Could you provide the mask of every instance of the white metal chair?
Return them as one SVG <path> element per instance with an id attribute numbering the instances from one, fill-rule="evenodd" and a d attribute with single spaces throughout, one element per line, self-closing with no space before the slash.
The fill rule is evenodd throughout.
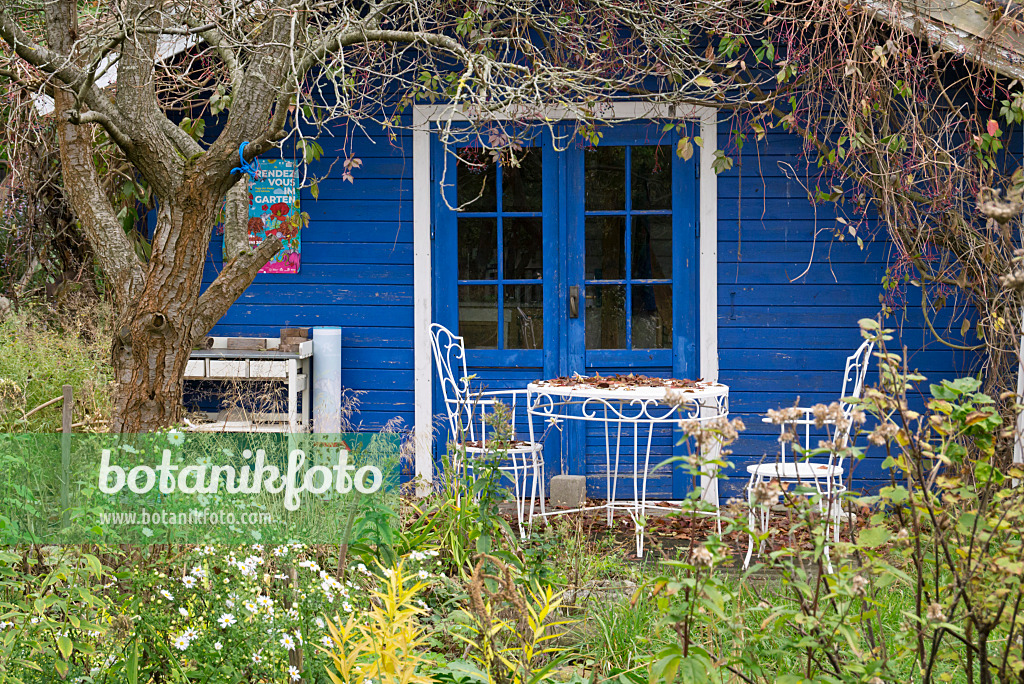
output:
<path id="1" fill-rule="evenodd" d="M 772 506 L 777 504 L 787 486 L 795 485 L 814 489 L 819 496 L 821 513 L 826 525 L 825 557 L 831 573 L 828 539 L 839 540 L 841 507 L 840 496 L 847 490 L 843 483 L 845 454 L 852 428 L 851 414 L 855 406 L 849 401 L 863 397 L 866 377 L 874 342 L 868 339 L 846 360 L 843 384 L 839 405 L 845 418 L 838 426 L 834 419 L 819 421 L 811 408 L 797 407 L 791 409 L 803 416 L 785 422 L 779 427 L 784 434 L 789 425 L 803 432 L 802 447 L 805 452 L 811 452 L 816 448 L 811 442 L 813 426 L 821 425 L 829 428 L 832 445 L 826 461 L 808 457 L 798 458 L 795 452 L 787 458 L 787 440 L 780 440 L 780 458 L 775 462 L 747 466 L 750 479 L 746 488 L 748 499 L 750 536 L 743 568 L 749 567 L 754 546 L 755 517 L 759 523 L 756 529 L 760 535 L 767 531 Z M 779 484 L 779 489 L 772 489 L 772 482 Z M 759 556 L 763 549 L 763 540 L 758 549 Z M 774 422 L 769 418 L 763 418 L 764 422 Z"/>
<path id="2" fill-rule="evenodd" d="M 452 455 L 454 469 L 458 470 L 461 466 L 458 459 L 459 453 L 465 453 L 468 461 L 466 470 L 473 472 L 473 461 L 488 455 L 495 455 L 501 459 L 498 468 L 512 479 L 521 536 L 525 536 L 523 524 L 528 509 L 527 525 L 532 523 L 534 504 L 539 494 L 542 515 L 544 513 L 542 444 L 538 442 L 515 439 L 510 442 L 488 441 L 486 419 L 487 414 L 499 401 L 509 406 L 512 412 L 513 429 L 518 395 L 526 396 L 526 390 L 508 390 L 484 391 L 471 389 L 467 369 L 464 338 L 456 335 L 442 325 L 435 323 L 431 326 L 431 342 L 447 416 L 451 439 L 455 444 L 456 453 Z M 527 482 L 532 474 L 532 482 L 527 493 Z"/>

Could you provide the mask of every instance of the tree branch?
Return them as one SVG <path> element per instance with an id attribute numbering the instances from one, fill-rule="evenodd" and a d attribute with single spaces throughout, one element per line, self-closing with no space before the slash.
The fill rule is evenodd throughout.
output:
<path id="1" fill-rule="evenodd" d="M 225 201 L 224 244 L 224 253 L 229 258 L 249 252 L 248 229 L 248 217 L 249 194 L 246 174 L 242 174 L 242 178 L 237 181 L 226 194 Z"/>
<path id="2" fill-rule="evenodd" d="M 199 298 L 191 332 L 192 340 L 198 340 L 205 336 L 252 282 L 258 272 L 281 248 L 281 239 L 276 237 L 266 239 L 253 250 L 240 254 L 227 263 L 222 271 Z"/>
<path id="3" fill-rule="evenodd" d="M 109 285 L 109 290 L 117 308 L 122 309 L 141 291 L 144 280 L 144 272 L 131 244 L 121 225 L 101 183 L 93 161 L 94 148 L 91 131 L 70 122 L 74 95 L 59 87 L 54 93 L 55 112 L 58 118 L 58 132 L 65 189 L 92 247 L 98 256 Z M 46 5 L 46 28 L 48 42 L 57 49 L 70 53 L 72 36 L 77 32 L 77 9 L 75 0 L 55 0 Z M 103 115 L 95 110 L 84 114 L 99 117 Z"/>
<path id="4" fill-rule="evenodd" d="M 132 145 L 131 140 L 103 113 L 93 110 L 81 112 L 76 109 L 68 109 L 67 114 L 68 118 L 71 123 L 76 125 L 94 123 L 101 125 L 120 148 L 126 149 Z"/>
<path id="5" fill-rule="evenodd" d="M 60 44 L 67 44 L 68 54 L 62 54 L 36 44 L 27 33 L 23 31 L 4 9 L 0 9 L 0 37 L 23 59 L 30 64 L 53 76 L 66 85 L 77 90 L 90 109 L 104 115 L 106 121 L 120 131 L 127 130 L 122 115 L 115 105 L 104 92 L 93 84 L 83 88 L 87 84 L 88 74 L 73 63 L 70 57 L 71 43 L 70 36 Z M 119 131 L 108 130 L 112 137 Z M 127 154 L 131 149 L 125 149 Z"/>
<path id="6" fill-rule="evenodd" d="M 237 91 L 241 86 L 244 76 L 244 70 L 234 54 L 226 44 L 223 36 L 214 24 L 208 24 L 200 26 L 198 21 L 190 15 L 185 17 L 185 22 L 191 27 L 190 31 L 198 34 L 204 41 L 215 49 L 221 60 L 229 70 L 232 92 Z"/>

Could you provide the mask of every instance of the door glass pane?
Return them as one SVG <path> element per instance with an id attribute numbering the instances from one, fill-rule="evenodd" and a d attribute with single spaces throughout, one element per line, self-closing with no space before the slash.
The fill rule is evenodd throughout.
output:
<path id="1" fill-rule="evenodd" d="M 585 322 L 585 340 L 587 349 L 626 349 L 625 297 L 626 287 L 622 285 L 587 285 L 585 289 L 586 293 Z"/>
<path id="2" fill-rule="evenodd" d="M 508 285 L 504 287 L 505 320 L 506 334 L 505 349 L 543 349 L 543 285 L 537 285 Z"/>
<path id="3" fill-rule="evenodd" d="M 644 286 L 632 285 L 632 348 L 639 349 L 672 348 L 672 287 L 669 283 L 662 285 Z"/>
<path id="4" fill-rule="evenodd" d="M 632 209 L 637 210 L 671 210 L 671 173 L 672 167 L 671 146 L 633 146 L 631 150 L 631 187 Z"/>
<path id="5" fill-rule="evenodd" d="M 670 279 L 672 275 L 672 216 L 634 216 L 632 222 L 632 279 Z"/>
<path id="6" fill-rule="evenodd" d="M 458 223 L 458 279 L 463 280 L 497 280 L 497 218 L 459 218 Z"/>
<path id="7" fill-rule="evenodd" d="M 504 279 L 541 279 L 543 275 L 543 255 L 542 218 L 511 218 L 505 217 L 503 223 Z"/>
<path id="8" fill-rule="evenodd" d="M 625 216 L 592 216 L 585 219 L 585 256 L 586 278 L 590 280 L 606 280 L 621 279 L 625 277 Z"/>
<path id="9" fill-rule="evenodd" d="M 457 204 L 466 211 L 482 212 L 487 211 L 496 211 L 497 166 L 491 161 L 489 156 L 486 152 L 467 149 L 460 150 L 457 166 Z M 449 184 L 451 179 L 445 179 Z"/>
<path id="10" fill-rule="evenodd" d="M 496 285 L 458 285 L 459 334 L 464 337 L 467 348 L 488 349 L 497 348 L 498 314 Z"/>
<path id="11" fill-rule="evenodd" d="M 502 167 L 502 212 L 538 212 L 542 210 L 542 148 L 527 148 L 518 154 L 519 167 L 506 164 Z"/>
<path id="12" fill-rule="evenodd" d="M 585 209 L 589 211 L 612 210 L 625 210 L 625 147 L 600 146 L 586 150 L 584 154 L 585 164 Z"/>

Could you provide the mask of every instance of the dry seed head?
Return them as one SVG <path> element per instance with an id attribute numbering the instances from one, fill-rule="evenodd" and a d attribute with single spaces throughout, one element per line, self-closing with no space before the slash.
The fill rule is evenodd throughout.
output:
<path id="1" fill-rule="evenodd" d="M 766 482 L 759 482 L 754 485 L 751 494 L 751 501 L 753 505 L 761 505 L 774 502 L 778 499 L 782 492 L 781 488 L 777 480 L 773 480 Z"/>
<path id="2" fill-rule="evenodd" d="M 701 565 L 709 567 L 713 566 L 713 557 L 709 550 L 704 545 L 700 545 L 692 550 L 691 555 L 693 561 L 695 565 Z"/>

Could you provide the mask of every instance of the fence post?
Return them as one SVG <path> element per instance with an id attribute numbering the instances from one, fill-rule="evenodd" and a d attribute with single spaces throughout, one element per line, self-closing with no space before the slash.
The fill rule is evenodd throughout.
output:
<path id="1" fill-rule="evenodd" d="M 63 388 L 62 435 L 61 445 L 62 451 L 61 492 L 62 528 L 67 528 L 70 520 L 69 502 L 70 457 L 71 437 L 73 418 L 73 390 L 71 385 L 65 384 Z"/>

